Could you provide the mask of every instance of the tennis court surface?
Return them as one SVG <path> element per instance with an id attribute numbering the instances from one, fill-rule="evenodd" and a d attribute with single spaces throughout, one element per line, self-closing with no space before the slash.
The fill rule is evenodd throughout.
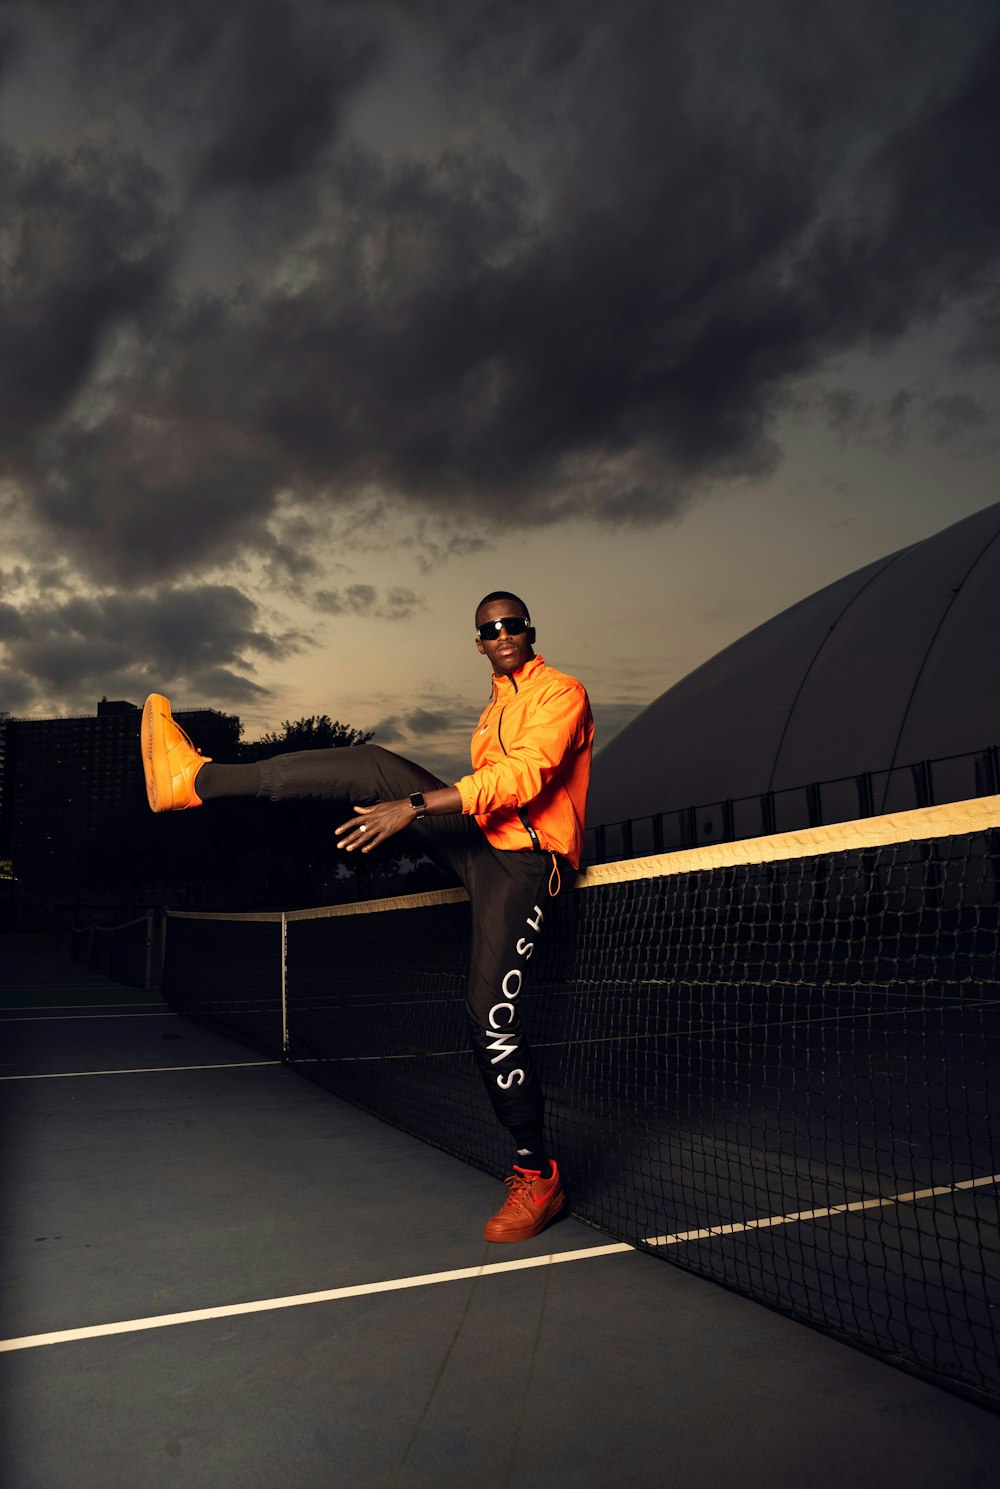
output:
<path id="1" fill-rule="evenodd" d="M 1000 1416 L 569 1217 L 521 1247 L 487 1246 L 481 1226 L 502 1193 L 494 1178 L 345 1102 L 284 1064 L 172 1010 L 155 995 L 122 987 L 64 958 L 38 953 L 3 956 L 4 1051 L 0 1085 L 8 1147 L 3 1228 L 3 1482 L 10 1489 L 88 1489 L 357 1486 L 684 1486 L 924 1486 L 993 1485 L 1000 1446 Z"/>

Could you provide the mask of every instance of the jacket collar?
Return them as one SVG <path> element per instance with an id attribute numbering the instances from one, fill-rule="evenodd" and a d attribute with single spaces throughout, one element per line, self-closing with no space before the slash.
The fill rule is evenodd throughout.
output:
<path id="1" fill-rule="evenodd" d="M 492 680 L 494 699 L 508 686 L 515 693 L 541 669 L 545 666 L 545 658 L 537 654 L 510 676 L 499 678 L 494 675 Z"/>

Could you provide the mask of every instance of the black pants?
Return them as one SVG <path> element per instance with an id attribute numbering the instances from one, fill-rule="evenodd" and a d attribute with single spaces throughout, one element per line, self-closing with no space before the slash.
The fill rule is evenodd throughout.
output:
<path id="1" fill-rule="evenodd" d="M 471 1042 L 484 1082 L 500 1122 L 509 1128 L 542 1124 L 545 1101 L 520 1017 L 519 1003 L 529 984 L 530 965 L 549 915 L 549 854 L 494 849 L 472 817 L 456 814 L 423 818 L 412 825 L 431 856 L 451 867 L 467 890 L 471 901 L 473 933 L 466 1006 Z M 446 784 L 414 763 L 375 745 L 283 754 L 261 762 L 261 796 L 276 801 L 310 798 L 338 798 L 359 805 L 405 798 L 412 792 L 438 789 Z"/>

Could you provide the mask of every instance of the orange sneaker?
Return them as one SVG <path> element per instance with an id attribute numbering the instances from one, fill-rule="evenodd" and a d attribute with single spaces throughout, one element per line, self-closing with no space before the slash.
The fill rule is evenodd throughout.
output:
<path id="1" fill-rule="evenodd" d="M 513 1173 L 505 1181 L 510 1191 L 500 1210 L 485 1224 L 484 1239 L 494 1242 L 515 1242 L 528 1239 L 540 1233 L 564 1208 L 565 1198 L 558 1167 L 551 1159 L 552 1177 L 543 1180 L 539 1171 L 522 1169 L 515 1165 Z"/>
<path id="2" fill-rule="evenodd" d="M 203 765 L 211 761 L 194 748 L 186 733 L 173 721 L 168 698 L 154 693 L 147 698 L 143 711 L 141 727 L 141 747 L 148 802 L 153 813 L 185 809 L 203 805 L 194 788 L 195 777 Z"/>

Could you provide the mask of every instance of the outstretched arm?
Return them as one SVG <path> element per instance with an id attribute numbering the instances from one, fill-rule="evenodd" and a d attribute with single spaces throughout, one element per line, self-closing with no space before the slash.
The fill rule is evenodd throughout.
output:
<path id="1" fill-rule="evenodd" d="M 358 848 L 365 854 L 414 823 L 415 815 L 409 799 L 375 803 L 371 807 L 354 806 L 355 816 L 335 829 L 335 835 L 340 839 L 339 846 L 350 852 Z M 425 792 L 426 815 L 458 814 L 462 812 L 462 800 L 457 787 L 452 786 Z"/>

